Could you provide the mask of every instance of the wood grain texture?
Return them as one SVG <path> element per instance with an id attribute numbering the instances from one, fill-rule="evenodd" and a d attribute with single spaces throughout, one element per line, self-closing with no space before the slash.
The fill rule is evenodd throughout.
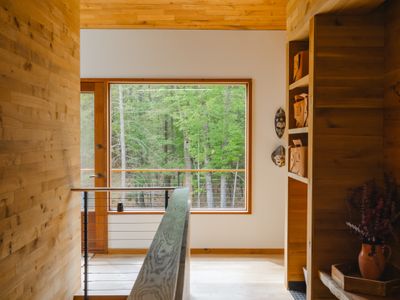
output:
<path id="1" fill-rule="evenodd" d="M 330 275 L 325 272 L 324 272 L 319 271 L 319 276 L 324 285 L 331 291 L 333 295 L 335 295 L 337 299 L 344 300 L 395 300 L 399 299 L 400 295 L 394 295 L 390 296 L 382 297 L 367 295 L 353 293 L 344 291 L 332 278 Z"/>
<path id="2" fill-rule="evenodd" d="M 284 30 L 286 25 L 286 4 L 287 0 L 258 0 L 254 1 L 246 0 L 212 0 L 208 1 L 198 0 L 172 0 L 174 1 L 160 0 L 81 0 L 81 28 L 133 28 L 138 29 L 143 28 L 174 29 L 263 29 Z"/>
<path id="3" fill-rule="evenodd" d="M 79 195 L 73 196 L 70 191 L 70 185 L 79 183 L 79 128 L 79 1 L 45 0 L 23 0 L 19 1 L 1 0 L 0 5 L 0 105 L 0 255 L 0 299 L 71 299 L 74 291 L 79 287 L 80 261 L 80 204 Z"/>
<path id="4" fill-rule="evenodd" d="M 357 14 L 365 14 L 374 10 L 382 4 L 385 0 L 288 0 L 287 9 L 287 23 L 288 39 L 289 41 L 307 39 L 309 32 L 309 23 L 312 17 L 318 14 L 323 14 L 327 13 L 331 14 L 335 13 L 340 14 L 348 14 L 352 13 Z"/>
<path id="5" fill-rule="evenodd" d="M 287 223 L 287 230 L 285 259 L 286 263 L 286 284 L 289 285 L 289 282 L 299 282 L 304 281 L 303 267 L 306 267 L 307 261 L 306 257 L 307 251 L 307 192 L 308 186 L 304 183 L 288 177 L 288 197 L 287 212 L 288 216 Z"/>
<path id="6" fill-rule="evenodd" d="M 312 144 L 310 153 L 312 162 L 308 204 L 310 216 L 308 222 L 309 238 L 311 247 L 308 251 L 308 269 L 310 273 L 308 288 L 308 299 L 321 299 L 332 298 L 332 294 L 321 282 L 318 274 L 319 270 L 329 270 L 332 264 L 355 260 L 360 250 L 360 241 L 351 234 L 344 224 L 348 217 L 348 212 L 345 200 L 349 189 L 359 185 L 371 178 L 381 179 L 383 172 L 383 115 L 382 111 L 383 95 L 384 36 L 382 15 L 378 13 L 373 15 L 351 16 L 317 15 L 312 21 L 310 32 L 310 52 L 313 57 L 311 68 L 310 98 L 313 103 L 311 132 Z M 355 105 L 363 101 L 365 105 Z"/>
<path id="7" fill-rule="evenodd" d="M 384 155 L 385 171 L 393 173 L 400 183 L 400 54 L 400 2 L 391 0 L 386 2 L 385 13 L 385 83 L 384 98 Z M 392 260 L 396 265 L 400 267 L 400 249 L 399 244 L 392 245 L 393 253 Z"/>
<path id="8" fill-rule="evenodd" d="M 128 300 L 140 300 L 144 299 L 149 300 L 163 300 L 186 299 L 179 296 L 186 294 L 182 291 L 187 288 L 184 277 L 188 275 L 185 265 L 190 263 L 188 260 L 188 251 L 189 247 L 188 234 L 190 211 L 189 189 L 185 188 L 175 190 L 167 210 L 160 224 L 141 269 L 136 280 Z"/>
<path id="9" fill-rule="evenodd" d="M 81 92 L 92 92 L 94 96 L 94 126 L 95 130 L 94 134 L 95 154 L 94 152 L 95 160 L 93 173 L 103 175 L 94 179 L 94 183 L 95 187 L 103 187 L 108 186 L 109 176 L 107 172 L 108 168 L 108 161 L 107 157 L 108 149 L 108 129 L 107 121 L 108 117 L 107 88 L 106 84 L 101 82 L 81 82 Z M 108 207 L 107 192 L 94 192 L 95 211 L 93 220 L 89 218 L 89 222 L 94 222 L 93 224 L 89 223 L 89 227 L 94 224 L 95 230 L 89 233 L 89 240 L 94 240 L 95 244 L 94 247 L 89 246 L 89 251 L 99 253 L 103 253 L 107 252 L 108 246 Z"/>

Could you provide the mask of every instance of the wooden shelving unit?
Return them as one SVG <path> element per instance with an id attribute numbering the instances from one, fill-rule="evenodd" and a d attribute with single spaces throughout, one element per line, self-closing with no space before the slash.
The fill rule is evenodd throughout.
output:
<path id="1" fill-rule="evenodd" d="M 378 13 L 374 15 L 319 15 L 311 18 L 308 38 L 300 40 L 289 40 L 287 48 L 287 91 L 286 110 L 288 118 L 288 128 L 287 141 L 289 146 L 294 139 L 300 138 L 308 147 L 307 178 L 288 172 L 287 178 L 287 225 L 285 255 L 286 283 L 289 288 L 304 282 L 303 267 L 307 267 L 307 299 L 333 299 L 332 292 L 321 281 L 318 270 L 329 270 L 332 264 L 356 259 L 360 250 L 360 242 L 346 230 L 345 222 L 348 215 L 345 198 L 349 190 L 371 178 L 379 178 L 383 173 L 383 140 L 382 133 L 383 115 L 382 111 L 383 99 L 383 86 L 383 73 L 382 64 L 384 60 L 383 44 L 384 39 L 383 20 Z M 302 93 L 309 94 L 308 113 L 308 127 L 296 128 L 293 116 L 293 96 Z M 293 58 L 296 53 L 309 48 L 309 75 L 295 82 L 291 80 L 293 72 Z"/>
<path id="2" fill-rule="evenodd" d="M 286 282 L 288 288 L 294 288 L 304 284 L 304 278 L 303 267 L 307 267 L 307 213 L 308 191 L 309 179 L 290 172 L 290 162 L 288 162 L 287 206 L 287 231 L 285 259 L 286 265 Z M 308 145 L 310 125 L 307 127 L 297 128 L 294 116 L 294 99 L 295 95 L 308 92 L 310 78 L 309 74 L 294 82 L 293 81 L 293 63 L 294 57 L 299 51 L 308 50 L 309 46 L 308 41 L 291 41 L 288 43 L 287 56 L 288 75 L 287 82 L 287 103 L 286 108 L 289 126 L 287 139 L 289 148 L 293 143 L 293 139 L 300 139 L 302 143 Z"/>

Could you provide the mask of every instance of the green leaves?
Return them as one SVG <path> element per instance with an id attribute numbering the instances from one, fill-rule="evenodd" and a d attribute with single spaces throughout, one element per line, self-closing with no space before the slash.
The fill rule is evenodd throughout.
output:
<path id="1" fill-rule="evenodd" d="M 239 160 L 239 167 L 243 167 L 245 163 L 245 135 L 246 89 L 245 85 L 234 84 L 122 84 L 124 97 L 124 110 L 127 159 L 127 168 L 180 168 L 184 167 L 183 143 L 186 138 L 189 142 L 189 152 L 193 164 L 202 168 L 234 168 Z M 119 129 L 118 92 L 118 84 L 111 84 L 111 123 L 112 153 L 112 168 L 120 168 Z"/>

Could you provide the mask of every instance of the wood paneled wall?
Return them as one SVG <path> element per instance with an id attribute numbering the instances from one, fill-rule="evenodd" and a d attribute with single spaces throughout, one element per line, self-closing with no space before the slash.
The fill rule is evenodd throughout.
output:
<path id="1" fill-rule="evenodd" d="M 258 0 L 254 1 L 244 0 L 210 0 L 206 1 L 202 0 L 114 0 L 81 0 L 81 28 L 146 28 L 169 29 L 263 29 L 284 30 L 286 23 L 286 8 L 287 0 Z"/>
<path id="2" fill-rule="evenodd" d="M 332 264 L 340 262 L 354 261 L 360 250 L 360 242 L 357 237 L 351 234 L 345 224 L 348 219 L 348 211 L 345 200 L 349 189 L 359 185 L 372 177 L 381 178 L 383 171 L 383 110 L 384 29 L 381 14 L 361 16 L 343 16 L 317 15 L 312 22 L 310 30 L 310 55 L 315 58 L 311 61 L 311 77 L 310 96 L 313 103 L 312 134 L 312 174 L 309 204 L 311 205 L 311 217 L 308 230 L 311 243 L 308 260 L 312 265 L 312 280 L 308 287 L 308 299 L 320 299 L 333 298 L 328 289 L 323 286 L 318 277 L 318 270 L 329 270 Z"/>
<path id="3" fill-rule="evenodd" d="M 71 195 L 70 186 L 79 183 L 79 108 L 79 0 L 0 0 L 0 168 L 0 299 L 70 299 L 80 285 L 80 195 Z"/>
<path id="4" fill-rule="evenodd" d="M 385 81 L 384 114 L 384 153 L 385 171 L 393 172 L 400 185 L 400 1 L 396 0 L 391 0 L 386 3 L 385 10 Z M 400 245 L 393 245 L 393 261 L 400 266 Z"/>

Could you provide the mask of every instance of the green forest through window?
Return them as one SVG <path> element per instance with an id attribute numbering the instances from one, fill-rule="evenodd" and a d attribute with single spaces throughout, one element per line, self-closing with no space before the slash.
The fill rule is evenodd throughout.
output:
<path id="1" fill-rule="evenodd" d="M 244 211 L 248 209 L 246 185 L 247 129 L 248 87 L 247 83 L 110 83 L 111 118 L 111 186 L 124 187 L 186 186 L 190 188 L 193 210 L 210 211 Z M 132 192 L 121 194 L 114 193 L 110 204 L 111 210 L 116 210 L 117 202 L 122 200 L 125 210 L 161 210 L 164 206 L 164 195 L 160 192 Z"/>

